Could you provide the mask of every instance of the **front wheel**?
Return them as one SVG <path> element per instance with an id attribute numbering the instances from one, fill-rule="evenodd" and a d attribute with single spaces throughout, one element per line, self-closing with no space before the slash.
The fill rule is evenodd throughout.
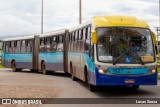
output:
<path id="1" fill-rule="evenodd" d="M 139 87 L 139 85 L 134 85 L 133 84 L 132 89 L 138 89 Z"/>
<path id="2" fill-rule="evenodd" d="M 96 86 L 95 86 L 91 84 L 89 84 L 89 89 L 91 92 L 95 92 L 96 90 Z"/>

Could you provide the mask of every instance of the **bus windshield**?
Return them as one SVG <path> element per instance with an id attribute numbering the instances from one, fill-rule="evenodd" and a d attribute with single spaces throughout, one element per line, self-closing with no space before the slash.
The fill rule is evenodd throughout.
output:
<path id="1" fill-rule="evenodd" d="M 97 53 L 98 61 L 103 62 L 107 62 L 116 64 L 116 63 L 135 64 L 141 64 L 154 62 L 155 58 L 155 56 L 153 48 L 153 44 L 151 34 L 149 29 L 138 28 L 122 27 L 112 27 L 108 28 L 97 28 L 97 34 L 98 38 L 97 47 Z"/>

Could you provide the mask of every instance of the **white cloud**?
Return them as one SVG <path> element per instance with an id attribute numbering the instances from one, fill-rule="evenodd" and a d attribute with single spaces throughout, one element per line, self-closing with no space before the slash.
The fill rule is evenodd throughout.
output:
<path id="1" fill-rule="evenodd" d="M 41 20 L 41 0 L 0 0 L 0 27 L 1 31 L 0 32 L 0 36 L 13 35 L 26 35 L 31 34 L 40 33 L 41 29 L 40 30 Z M 82 0 L 82 5 L 83 9 L 82 10 L 83 22 L 89 19 L 93 16 L 96 15 L 107 14 L 120 13 L 132 15 L 145 20 L 148 22 L 153 30 L 154 26 L 158 26 L 158 0 Z M 53 30 L 60 29 L 64 28 L 78 25 L 78 20 L 79 14 L 78 16 L 79 8 L 79 0 L 44 0 L 44 32 L 47 32 Z"/>

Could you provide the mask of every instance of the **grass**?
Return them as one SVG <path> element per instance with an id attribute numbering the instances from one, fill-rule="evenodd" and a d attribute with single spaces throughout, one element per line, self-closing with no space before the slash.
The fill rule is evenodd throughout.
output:
<path id="1" fill-rule="evenodd" d="M 158 76 L 158 80 L 160 80 L 160 76 Z"/>
<path id="2" fill-rule="evenodd" d="M 1 64 L 0 67 L 0 68 L 4 68 Z"/>

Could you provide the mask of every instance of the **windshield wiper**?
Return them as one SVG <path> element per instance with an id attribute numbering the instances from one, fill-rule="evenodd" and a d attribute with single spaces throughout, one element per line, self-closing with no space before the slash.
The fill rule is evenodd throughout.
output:
<path id="1" fill-rule="evenodd" d="M 127 49 L 124 53 L 119 56 L 113 63 L 114 66 L 127 52 L 131 49 Z M 138 59 L 143 66 L 144 64 L 144 63 L 139 55 L 136 51 L 134 51 L 138 57 Z"/>
<path id="2" fill-rule="evenodd" d="M 128 48 L 124 53 L 119 56 L 113 63 L 114 66 L 126 53 L 130 50 Z"/>

